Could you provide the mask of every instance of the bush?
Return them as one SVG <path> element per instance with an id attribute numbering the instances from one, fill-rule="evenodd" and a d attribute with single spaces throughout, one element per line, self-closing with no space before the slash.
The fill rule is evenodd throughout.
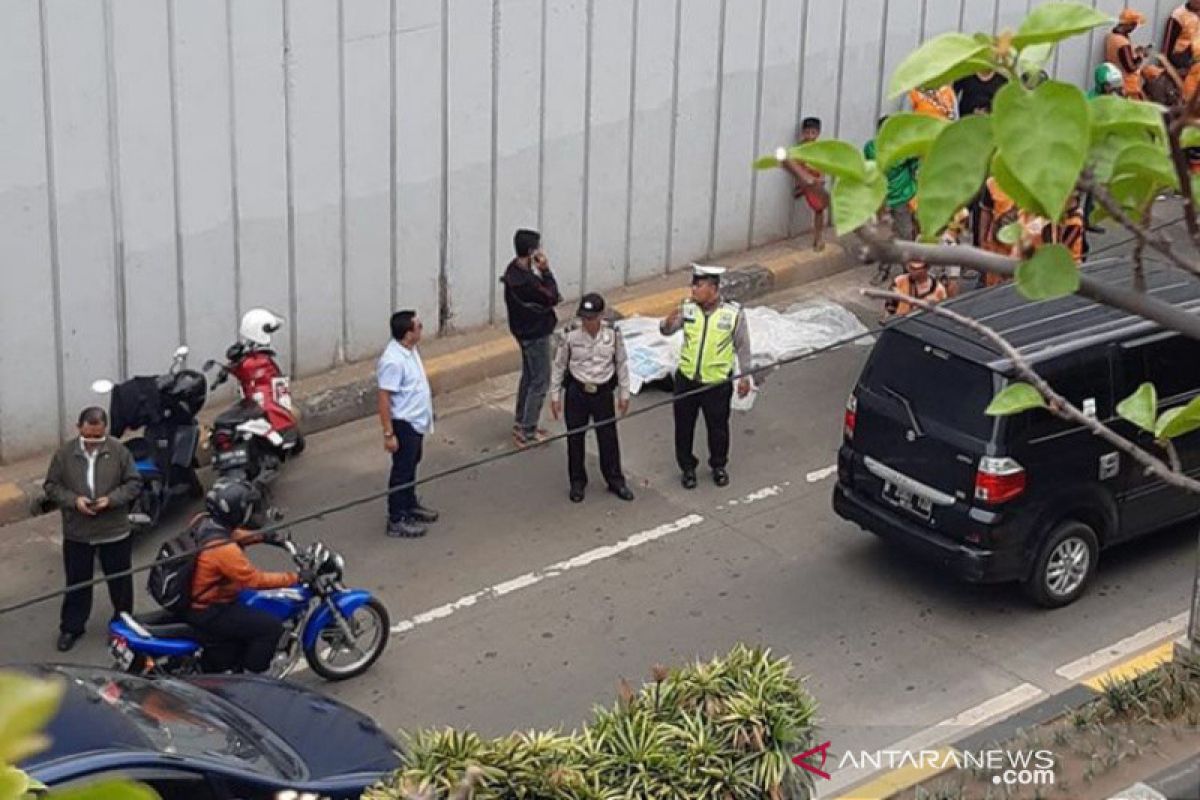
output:
<path id="1" fill-rule="evenodd" d="M 790 761 L 792 756 L 814 746 L 816 703 L 793 674 L 789 660 L 772 657 L 769 651 L 738 646 L 728 656 L 670 671 L 655 666 L 651 680 L 636 693 L 622 680 L 619 700 L 610 708 L 597 707 L 583 729 L 566 735 L 556 731 L 520 733 L 492 740 L 452 729 L 420 732 L 408 738 L 411 755 L 410 766 L 365 794 L 363 800 L 390 800 L 470 798 L 479 800 L 613 800 L 617 798 L 682 798 L 803 800 L 813 795 L 809 776 Z"/>

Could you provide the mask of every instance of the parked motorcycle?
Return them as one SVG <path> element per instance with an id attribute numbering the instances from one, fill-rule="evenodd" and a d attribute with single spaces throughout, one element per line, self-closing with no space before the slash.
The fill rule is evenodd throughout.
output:
<path id="1" fill-rule="evenodd" d="M 284 678 L 297 666 L 301 653 L 311 670 L 326 680 L 341 681 L 363 674 L 384 653 L 390 634 L 390 620 L 384 604 L 364 589 L 347 589 L 343 584 L 344 558 L 318 541 L 301 550 L 289 539 L 277 544 L 288 551 L 299 568 L 316 576 L 309 582 L 283 589 L 243 591 L 236 602 L 269 612 L 284 622 L 284 630 L 269 672 L 272 677 Z M 109 625 L 111 652 L 119 670 L 141 675 L 189 675 L 212 671 L 205 658 L 205 648 L 215 649 L 220 644 L 166 611 L 134 615 L 123 613 Z"/>
<path id="2" fill-rule="evenodd" d="M 134 377 L 118 385 L 104 378 L 92 383 L 93 392 L 110 395 L 110 434 L 119 437 L 128 430 L 142 429 L 142 435 L 124 442 L 134 457 L 137 469 L 142 478 L 142 489 L 130 508 L 130 523 L 136 533 L 156 526 L 170 503 L 178 497 L 202 498 L 205 490 L 197 474 L 197 451 L 200 439 L 200 428 L 197 417 L 207 398 L 207 383 L 203 373 L 185 368 L 189 349 L 182 345 L 175 352 L 171 367 L 164 375 Z"/>
<path id="3" fill-rule="evenodd" d="M 220 386 L 232 376 L 238 381 L 239 401 L 215 419 L 209 440 L 213 453 L 213 466 L 219 476 L 249 480 L 264 492 L 287 459 L 302 452 L 305 445 L 291 398 L 289 380 L 283 373 L 270 346 L 272 335 L 281 328 L 284 320 L 266 309 L 256 308 L 246 312 L 241 323 L 239 340 L 226 351 L 225 362 L 210 360 L 205 364 L 204 371 L 219 370 L 212 386 Z"/>

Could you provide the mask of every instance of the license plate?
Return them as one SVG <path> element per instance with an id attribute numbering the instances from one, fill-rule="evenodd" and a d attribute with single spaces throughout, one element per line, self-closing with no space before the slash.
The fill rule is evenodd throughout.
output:
<path id="1" fill-rule="evenodd" d="M 248 462 L 248 453 L 244 450 L 234 450 L 232 451 L 224 452 L 217 455 L 216 460 L 217 467 L 228 467 L 245 466 Z"/>
<path id="2" fill-rule="evenodd" d="M 932 500 L 890 483 L 885 483 L 882 494 L 884 499 L 891 504 L 907 511 L 923 519 L 930 519 L 932 512 Z"/>
<path id="3" fill-rule="evenodd" d="M 124 640 L 112 640 L 110 644 L 110 653 L 114 658 L 118 667 L 123 670 L 127 670 L 132 666 L 134 659 L 134 655 Z"/>

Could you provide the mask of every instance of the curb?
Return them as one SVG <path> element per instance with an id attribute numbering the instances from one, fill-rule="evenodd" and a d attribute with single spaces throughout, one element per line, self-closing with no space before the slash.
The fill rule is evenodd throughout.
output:
<path id="1" fill-rule="evenodd" d="M 368 360 L 293 382 L 292 393 L 305 434 L 312 434 L 376 414 L 375 362 Z M 450 349 L 424 359 L 434 397 L 520 369 L 519 349 L 504 325 L 462 336 L 463 346 L 453 348 L 453 337 L 433 341 L 430 350 L 446 344 Z M 788 247 L 771 248 L 780 253 L 732 269 L 723 282 L 724 296 L 743 303 L 771 292 L 828 277 L 856 265 L 850 255 L 834 242 L 821 254 Z M 680 286 L 660 291 L 661 277 L 640 290 L 636 286 L 614 291 L 615 295 L 632 292 L 630 297 L 612 303 L 616 317 L 665 316 L 680 302 L 683 290 Z M 41 499 L 40 480 L 0 482 L 0 526 L 31 517 Z M 202 468 L 209 462 L 209 453 L 203 446 L 197 454 Z M 560 317 L 573 312 L 574 305 L 559 307 Z M 676 270 L 665 277 L 682 278 L 684 270 Z M 215 414 L 201 414 L 202 426 Z"/>
<path id="2" fill-rule="evenodd" d="M 1073 686 L 950 743 L 936 747 L 937 751 L 977 752 L 1015 738 L 1023 730 L 1050 723 L 1063 716 L 1100 698 L 1103 694 L 1103 687 L 1110 682 L 1130 680 L 1174 659 L 1177 645 L 1173 640 L 1151 647 L 1100 672 L 1077 681 Z M 879 774 L 851 789 L 842 791 L 835 800 L 888 800 L 948 771 L 951 767 L 923 766 L 918 768 L 906 767 Z M 1190 771 L 1183 778 L 1192 778 Z"/>

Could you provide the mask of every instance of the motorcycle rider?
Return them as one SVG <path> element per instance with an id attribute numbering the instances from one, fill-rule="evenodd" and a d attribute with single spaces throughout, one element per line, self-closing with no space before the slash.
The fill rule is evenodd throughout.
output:
<path id="1" fill-rule="evenodd" d="M 219 663 L 208 664 L 214 670 L 228 669 L 260 673 L 268 670 L 283 632 L 283 622 L 268 612 L 238 604 L 238 593 L 245 589 L 270 589 L 290 587 L 304 580 L 305 576 L 290 572 L 266 572 L 257 569 L 242 550 L 250 544 L 280 541 L 280 535 L 274 532 L 260 533 L 246 529 L 260 496 L 248 482 L 241 480 L 221 480 L 211 489 L 205 500 L 207 515 L 200 523 L 197 538 L 203 545 L 195 563 L 191 591 L 191 608 L 183 615 L 188 623 L 218 642 L 217 648 L 207 647 L 206 652 L 220 651 Z M 223 544 L 215 543 L 222 538 L 227 541 Z"/>

